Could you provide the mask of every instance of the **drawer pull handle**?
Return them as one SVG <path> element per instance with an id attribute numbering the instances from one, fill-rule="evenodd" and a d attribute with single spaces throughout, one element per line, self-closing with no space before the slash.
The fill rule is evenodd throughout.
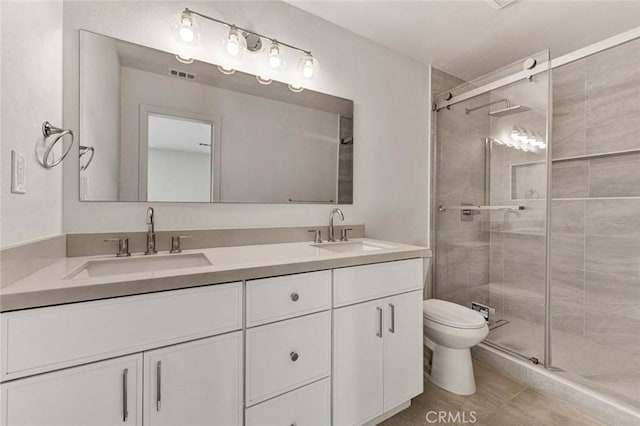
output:
<path id="1" fill-rule="evenodd" d="M 127 422 L 128 416 L 128 397 L 127 393 L 128 387 L 128 368 L 124 368 L 122 375 L 123 397 L 122 403 L 123 413 L 122 411 L 123 417 L 123 422 Z"/>
<path id="2" fill-rule="evenodd" d="M 383 320 L 383 310 L 380 306 L 376 307 L 376 308 L 378 312 L 378 318 L 379 322 L 378 327 L 378 331 L 376 334 L 376 336 L 382 338 Z"/>
<path id="3" fill-rule="evenodd" d="M 293 351 L 290 354 L 290 359 L 294 362 L 298 360 L 299 356 L 299 354 L 297 352 Z"/>
<path id="4" fill-rule="evenodd" d="M 392 303 L 389 304 L 389 305 L 391 312 L 391 324 L 389 330 L 391 333 L 395 333 L 395 305 Z"/>
<path id="5" fill-rule="evenodd" d="M 298 301 L 300 296 L 299 295 L 297 292 L 292 292 L 294 293 L 291 293 L 290 297 L 293 302 L 297 302 Z"/>
<path id="6" fill-rule="evenodd" d="M 161 367 L 161 361 L 157 361 L 156 372 L 156 410 L 160 412 L 161 406 L 161 388 L 162 380 L 161 376 L 162 372 Z"/>

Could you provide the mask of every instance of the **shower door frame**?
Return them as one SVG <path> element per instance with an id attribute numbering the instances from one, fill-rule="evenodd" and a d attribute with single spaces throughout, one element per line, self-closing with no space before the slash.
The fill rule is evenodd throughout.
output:
<path id="1" fill-rule="evenodd" d="M 553 115 L 553 90 L 551 70 L 620 45 L 640 38 L 640 26 L 601 41 L 597 42 L 554 59 L 549 60 L 533 69 L 520 71 L 492 82 L 456 95 L 447 92 L 447 99 L 432 99 L 431 130 L 430 136 L 431 140 L 430 161 L 431 166 L 430 205 L 430 246 L 437 250 L 438 215 L 436 213 L 438 144 L 437 131 L 437 112 L 443 109 L 481 95 L 546 72 L 548 73 L 548 93 L 546 135 L 547 144 L 545 160 L 547 179 L 546 185 L 545 210 L 545 265 L 544 310 L 544 367 L 548 369 L 552 367 L 551 290 L 551 207 L 552 163 L 551 159 L 553 139 L 551 134 Z M 431 298 L 435 296 L 436 289 L 437 263 L 434 258 L 432 262 L 431 285 L 430 290 Z M 527 359 L 524 355 L 497 344 L 489 342 L 484 342 L 502 351 Z"/>

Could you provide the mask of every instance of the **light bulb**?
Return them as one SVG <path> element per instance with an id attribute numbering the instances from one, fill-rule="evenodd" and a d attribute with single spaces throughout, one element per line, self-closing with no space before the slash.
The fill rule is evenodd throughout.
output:
<path id="1" fill-rule="evenodd" d="M 272 69 L 277 70 L 284 68 L 284 59 L 280 51 L 280 47 L 277 41 L 273 40 L 271 44 L 266 53 L 266 57 L 268 66 Z"/>
<path id="2" fill-rule="evenodd" d="M 300 61 L 298 67 L 300 73 L 302 77 L 308 80 L 313 79 L 316 75 L 318 71 L 319 65 L 317 60 L 308 52 Z"/>
<path id="3" fill-rule="evenodd" d="M 182 26 L 179 30 L 179 35 L 181 39 L 185 42 L 189 43 L 193 41 L 195 36 L 193 29 L 189 26 Z"/>
<path id="4" fill-rule="evenodd" d="M 184 11 L 180 16 L 172 27 L 175 36 L 178 41 L 189 44 L 197 44 L 199 37 L 199 25 L 194 21 L 193 17 L 189 11 Z"/>
<path id="5" fill-rule="evenodd" d="M 246 40 L 245 38 L 234 25 L 230 29 L 223 42 L 225 52 L 232 57 L 240 57 L 243 53 L 246 48 Z"/>

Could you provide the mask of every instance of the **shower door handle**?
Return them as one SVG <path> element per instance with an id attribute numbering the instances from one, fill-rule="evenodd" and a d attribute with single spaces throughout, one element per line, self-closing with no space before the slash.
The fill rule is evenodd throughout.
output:
<path id="1" fill-rule="evenodd" d="M 508 210 L 525 210 L 525 205 L 498 205 L 494 206 L 490 205 L 453 205 L 455 206 L 439 205 L 439 212 L 445 212 L 449 210 L 462 211 L 470 211 L 468 212 L 477 211 L 485 211 Z"/>

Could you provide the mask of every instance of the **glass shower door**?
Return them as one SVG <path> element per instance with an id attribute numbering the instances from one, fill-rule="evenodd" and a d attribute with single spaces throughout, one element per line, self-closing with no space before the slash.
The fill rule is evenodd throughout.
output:
<path id="1" fill-rule="evenodd" d="M 547 152 L 547 122 L 549 91 L 548 72 L 543 72 L 477 95 L 439 110 L 436 117 L 435 180 L 434 202 L 437 210 L 434 217 L 435 240 L 434 297 L 482 310 L 489 316 L 490 333 L 486 341 L 538 362 L 544 361 L 546 310 L 546 282 Z M 514 69 L 522 70 L 523 61 L 474 82 L 476 88 L 514 73 Z M 548 52 L 535 56 L 538 65 L 547 62 Z M 458 94 L 466 92 L 471 85 L 466 84 L 451 91 Z"/>

